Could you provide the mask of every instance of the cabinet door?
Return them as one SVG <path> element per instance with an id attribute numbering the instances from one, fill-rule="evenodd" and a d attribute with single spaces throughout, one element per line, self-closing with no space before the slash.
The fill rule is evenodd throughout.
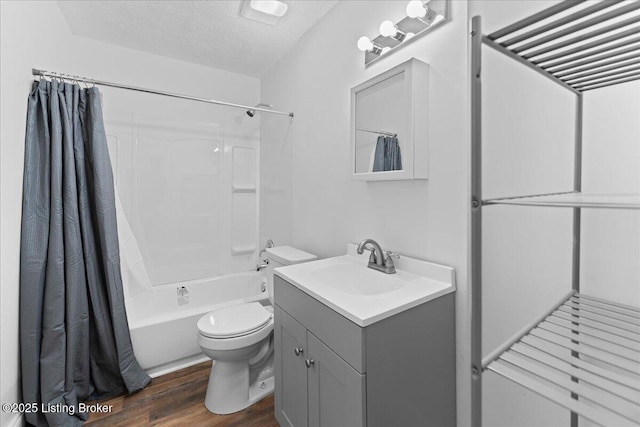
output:
<path id="1" fill-rule="evenodd" d="M 347 363 L 312 334 L 308 332 L 307 336 L 308 352 L 306 359 L 314 363 L 308 363 L 309 427 L 347 427 L 365 426 L 365 376 L 360 374 Z"/>
<path id="2" fill-rule="evenodd" d="M 307 401 L 307 371 L 305 360 L 307 355 L 306 340 L 306 329 L 277 305 L 275 305 L 275 361 L 276 365 L 275 380 L 275 405 L 276 417 L 281 426 L 304 427 L 308 425 Z"/>

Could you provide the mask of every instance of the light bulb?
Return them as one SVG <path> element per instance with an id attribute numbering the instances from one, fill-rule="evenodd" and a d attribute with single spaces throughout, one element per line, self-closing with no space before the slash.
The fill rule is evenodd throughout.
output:
<path id="1" fill-rule="evenodd" d="M 397 28 L 393 22 L 389 20 L 386 20 L 381 24 L 379 29 L 382 36 L 388 37 L 392 37 L 396 36 L 397 32 Z"/>
<path id="2" fill-rule="evenodd" d="M 413 0 L 408 3 L 406 10 L 407 15 L 411 18 L 423 18 L 427 12 L 421 0 Z"/>
<path id="3" fill-rule="evenodd" d="M 370 39 L 368 37 L 364 36 L 358 40 L 357 45 L 359 50 L 363 51 L 367 51 L 372 50 L 374 46 Z"/>

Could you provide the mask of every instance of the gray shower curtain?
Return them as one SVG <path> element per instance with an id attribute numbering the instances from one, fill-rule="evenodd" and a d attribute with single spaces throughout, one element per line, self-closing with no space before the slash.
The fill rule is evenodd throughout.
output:
<path id="1" fill-rule="evenodd" d="M 90 399 L 139 390 L 150 382 L 150 378 L 140 367 L 133 353 L 125 310 L 120 268 L 112 171 L 107 149 L 99 91 L 94 87 L 87 89 L 63 82 L 42 80 L 34 83 L 28 101 L 21 238 L 20 293 L 20 321 L 22 396 L 24 403 L 37 403 L 39 411 L 25 414 L 28 423 L 39 426 L 79 426 L 88 414 L 78 412 L 78 403 Z"/>
<path id="2" fill-rule="evenodd" d="M 374 160 L 372 172 L 403 170 L 402 165 L 401 152 L 397 137 L 387 136 L 380 135 L 377 140 L 374 156 Z"/>

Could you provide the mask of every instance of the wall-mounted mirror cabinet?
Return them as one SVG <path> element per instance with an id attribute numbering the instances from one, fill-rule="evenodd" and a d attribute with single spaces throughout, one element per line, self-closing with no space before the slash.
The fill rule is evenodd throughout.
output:
<path id="1" fill-rule="evenodd" d="M 428 179 L 428 64 L 413 58 L 351 89 L 351 163 L 353 179 L 368 181 L 421 179 Z"/>

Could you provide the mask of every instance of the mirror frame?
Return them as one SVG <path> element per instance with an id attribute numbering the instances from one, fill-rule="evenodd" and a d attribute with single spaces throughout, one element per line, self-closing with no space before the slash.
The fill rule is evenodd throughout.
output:
<path id="1" fill-rule="evenodd" d="M 366 181 L 377 181 L 423 179 L 428 179 L 428 105 L 429 65 L 414 58 L 410 59 L 356 86 L 351 89 L 350 152 L 350 174 L 352 179 Z M 404 96 L 403 105 L 408 115 L 408 129 L 404 129 L 405 141 L 401 141 L 403 170 L 393 171 L 355 173 L 356 151 L 356 120 L 357 94 L 390 78 L 403 73 L 405 77 L 402 89 Z"/>

